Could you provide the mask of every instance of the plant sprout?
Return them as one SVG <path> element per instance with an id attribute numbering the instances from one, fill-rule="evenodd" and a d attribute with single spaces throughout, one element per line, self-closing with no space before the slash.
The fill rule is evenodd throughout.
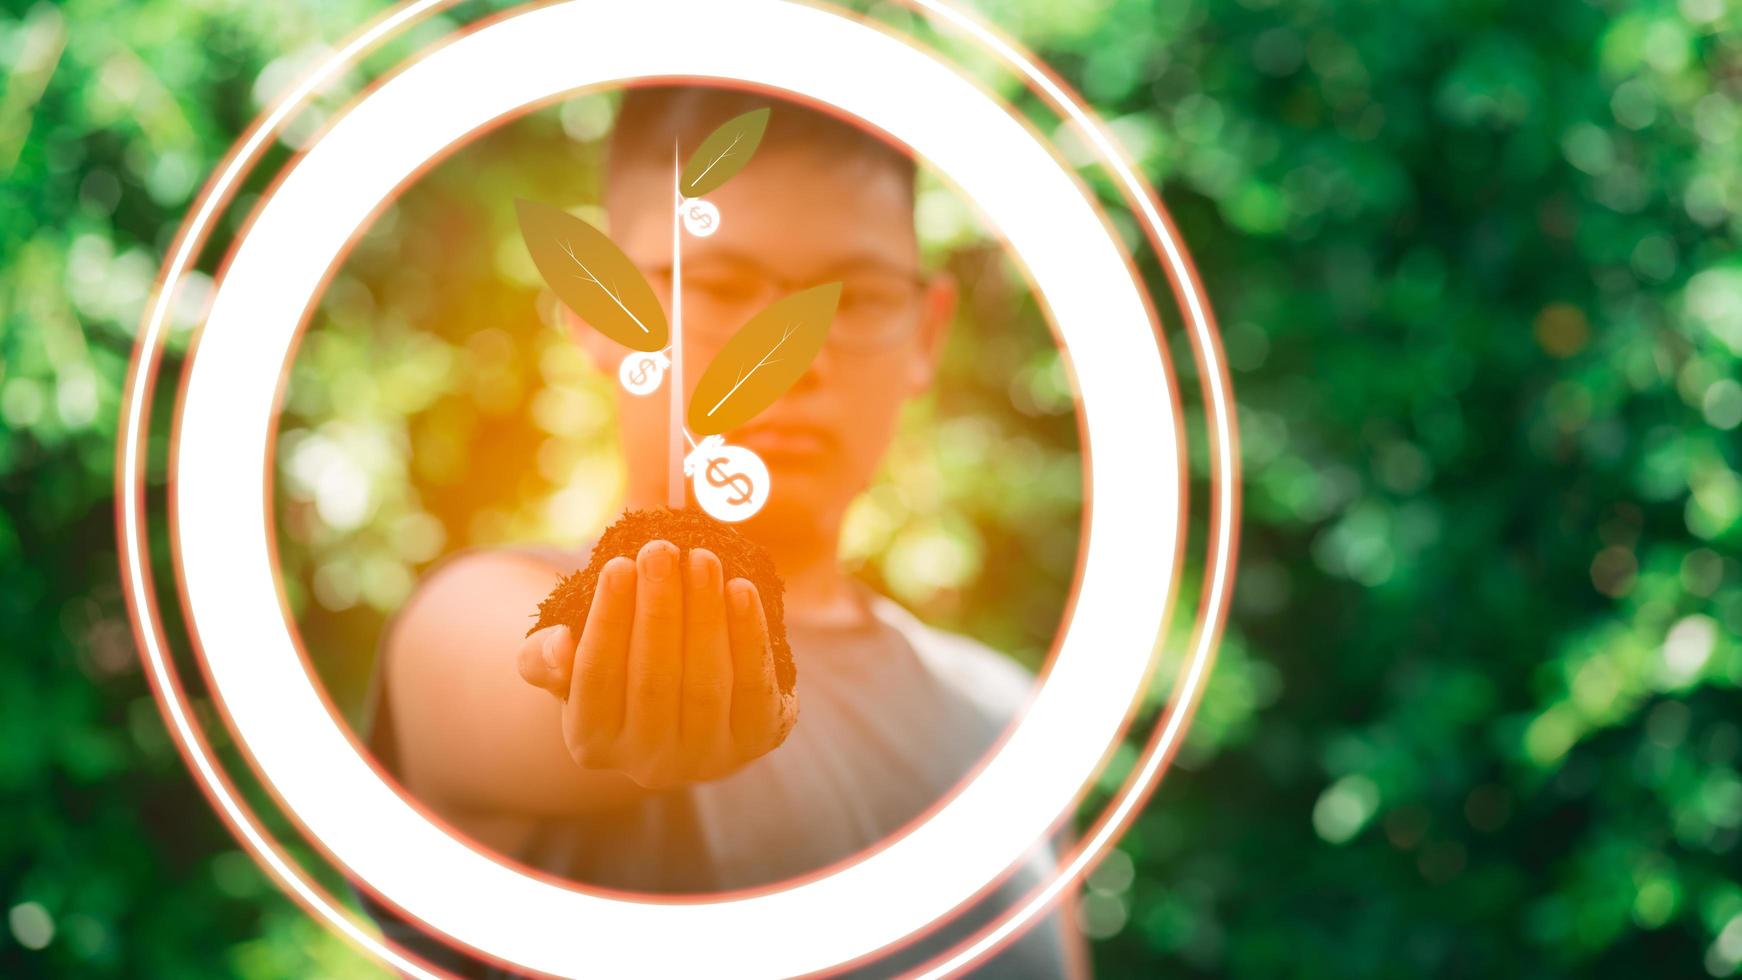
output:
<path id="1" fill-rule="evenodd" d="M 516 202 L 521 232 L 541 276 L 564 304 L 596 330 L 632 351 L 619 365 L 619 383 L 640 397 L 656 392 L 668 373 L 670 394 L 668 506 L 677 511 L 685 505 L 684 476 L 691 477 L 698 502 L 709 515 L 724 521 L 740 521 L 754 515 L 768 499 L 769 477 L 765 464 L 748 449 L 725 444 L 724 433 L 751 420 L 780 398 L 801 377 L 823 346 L 843 288 L 836 282 L 809 288 L 776 300 L 742 325 L 701 373 L 686 411 L 683 404 L 682 239 L 685 231 L 702 238 L 719 230 L 719 210 L 702 196 L 721 186 L 749 163 L 765 132 L 771 110 L 763 108 L 735 117 L 711 132 L 680 169 L 678 148 L 674 145 L 671 314 L 669 322 L 652 286 L 625 253 L 599 228 L 554 206 L 526 200 Z"/>

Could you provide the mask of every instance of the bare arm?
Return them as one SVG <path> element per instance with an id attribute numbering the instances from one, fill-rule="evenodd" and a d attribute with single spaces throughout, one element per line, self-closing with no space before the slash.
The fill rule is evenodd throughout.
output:
<path id="1" fill-rule="evenodd" d="M 723 777 L 780 745 L 796 720 L 796 698 L 778 691 L 761 600 L 752 582 L 726 579 L 717 557 L 698 548 L 683 562 L 675 545 L 651 541 L 636 558 L 618 557 L 605 564 L 581 636 L 560 625 L 523 637 L 527 615 L 547 592 L 556 572 L 535 560 L 504 554 L 481 554 L 457 560 L 430 577 L 403 611 L 386 647 L 389 690 L 407 787 L 463 828 L 489 837 L 489 819 L 562 815 L 622 803 L 653 790 Z"/>
<path id="2" fill-rule="evenodd" d="M 397 619 L 385 647 L 388 690 L 401 756 L 402 777 L 409 791 L 447 817 L 466 824 L 493 813 L 526 816 L 560 815 L 628 801 L 644 791 L 621 773 L 578 768 L 561 737 L 561 703 L 524 681 L 516 668 L 530 614 L 552 586 L 557 571 L 532 558 L 502 552 L 463 556 L 439 568 L 417 591 Z"/>

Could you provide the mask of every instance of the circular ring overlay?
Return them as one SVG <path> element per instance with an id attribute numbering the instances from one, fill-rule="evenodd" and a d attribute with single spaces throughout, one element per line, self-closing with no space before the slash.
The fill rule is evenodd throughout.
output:
<path id="1" fill-rule="evenodd" d="M 178 553 L 189 615 L 215 691 L 255 764 L 287 810 L 349 872 L 407 914 L 480 953 L 539 972 L 569 975 L 792 976 L 824 971 L 900 942 L 955 910 L 1022 860 L 1068 810 L 1120 736 L 1128 709 L 1145 686 L 1166 620 L 1174 563 L 1186 519 L 1172 383 L 1135 273 L 1083 189 L 1018 119 L 943 61 L 877 29 L 827 10 L 780 0 L 573 1 L 510 14 L 428 52 L 360 100 L 312 145 L 260 207 L 219 285 L 190 365 L 171 463 Z M 1050 673 L 1019 724 L 971 782 L 907 835 L 833 873 L 779 890 L 692 904 L 625 900 L 564 888 L 503 865 L 432 824 L 374 771 L 334 721 L 300 660 L 277 594 L 267 535 L 265 469 L 276 389 L 301 318 L 345 245 L 395 189 L 452 144 L 504 115 L 577 88 L 669 76 L 708 77 L 792 91 L 832 105 L 899 139 L 953 180 L 1019 255 L 1049 307 L 1075 369 L 1089 453 L 1090 510 L 1077 595 Z M 1149 192 L 1074 100 L 1003 40 L 936 0 L 914 2 L 1015 64 L 1087 132 L 1091 144 L 1130 191 L 1182 300 L 1204 370 L 1218 486 L 1200 623 L 1169 713 L 1114 805 L 1047 887 L 927 971 L 946 976 L 1006 941 L 1046 907 L 1124 827 L 1176 747 L 1207 676 L 1231 578 L 1233 425 L 1209 313 L 1183 250 Z M 122 558 L 142 648 L 174 735 L 231 826 L 299 899 L 341 931 L 413 974 L 427 971 L 369 935 L 282 857 L 232 791 L 186 716 L 149 592 L 140 499 L 144 411 L 152 361 L 136 349 L 120 448 Z M 141 334 L 141 350 L 160 341 L 166 314 L 210 206 L 186 230 Z M 376 37 L 436 3 L 406 6 L 370 31 Z M 364 47 L 364 38 L 333 58 L 334 70 Z"/>

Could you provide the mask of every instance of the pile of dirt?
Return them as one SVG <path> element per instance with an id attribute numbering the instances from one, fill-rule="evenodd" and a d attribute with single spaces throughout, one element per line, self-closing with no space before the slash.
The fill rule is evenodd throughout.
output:
<path id="1" fill-rule="evenodd" d="M 791 694 L 796 682 L 796 670 L 785 631 L 783 605 L 784 586 L 767 551 L 734 529 L 694 508 L 678 510 L 662 509 L 628 511 L 601 534 L 586 567 L 561 578 L 553 590 L 539 605 L 537 621 L 528 633 L 556 624 L 568 625 L 577 637 L 582 631 L 603 564 L 620 555 L 633 559 L 648 541 L 665 540 L 677 546 L 684 557 L 698 546 L 713 553 L 721 560 L 726 581 L 740 576 L 755 584 L 765 610 L 777 679 L 782 694 Z"/>

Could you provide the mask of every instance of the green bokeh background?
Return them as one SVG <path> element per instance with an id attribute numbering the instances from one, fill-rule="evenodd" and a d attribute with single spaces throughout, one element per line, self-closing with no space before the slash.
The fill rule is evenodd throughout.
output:
<path id="1" fill-rule="evenodd" d="M 1087 889 L 1078 910 L 1102 976 L 1733 976 L 1742 960 L 1742 696 L 1742 450 L 1742 259 L 1742 10 L 1721 0 L 1614 2 L 987 0 L 978 9 L 1041 54 L 1100 108 L 1174 211 L 1218 310 L 1240 404 L 1246 489 L 1239 586 L 1222 656 L 1178 766 Z M 172 749 L 135 657 L 117 582 L 111 493 L 119 389 L 153 274 L 196 187 L 256 112 L 322 49 L 384 7 L 358 0 L 266 4 L 71 1 L 0 7 L 0 647 L 0 975 L 374 975 L 375 969 L 281 896 L 232 842 Z M 299 361 L 278 469 L 287 577 L 337 698 L 354 703 L 362 645 L 420 567 L 454 546 L 585 531 L 615 478 L 577 448 L 599 433 L 566 428 L 602 390 L 526 314 L 535 299 L 494 213 L 456 214 L 447 240 L 401 233 L 436 219 L 411 200 L 352 256 L 356 286 L 334 283 Z M 1036 658 L 1052 620 L 1009 616 L 1026 602 L 1052 617 L 1075 543 L 1075 436 L 1062 369 L 1025 302 L 988 273 L 950 355 L 952 387 L 916 411 L 912 455 L 857 525 L 855 563 L 932 618 Z M 598 109 L 551 107 L 438 169 L 431 187 L 492 173 L 502 193 L 575 194 L 557 147 L 583 165 Z M 462 4 L 373 56 L 324 106 L 453 27 L 503 4 Z M 996 260 L 939 220 L 937 260 L 967 274 Z M 487 294 L 430 274 L 459 249 Z M 247 210 L 243 202 L 200 263 L 210 273 Z M 1002 346 L 981 325 L 1008 319 L 1028 326 Z M 168 353 L 173 372 L 197 311 L 189 309 Z M 546 169 L 507 167 L 522 139 Z M 264 174 L 292 154 L 295 135 L 271 151 Z M 465 479 L 470 466 L 516 478 Z"/>

